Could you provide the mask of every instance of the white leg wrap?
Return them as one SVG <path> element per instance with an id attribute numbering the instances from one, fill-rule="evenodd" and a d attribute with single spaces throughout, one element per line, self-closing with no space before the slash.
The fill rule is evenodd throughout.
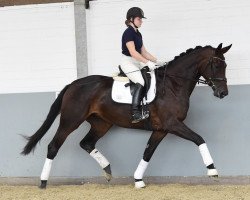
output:
<path id="1" fill-rule="evenodd" d="M 213 164 L 213 160 L 211 156 L 207 147 L 206 143 L 204 143 L 200 145 L 199 148 L 201 155 L 205 165 L 208 166 L 212 164 Z"/>
<path id="2" fill-rule="evenodd" d="M 46 158 L 45 163 L 43 167 L 42 173 L 41 174 L 41 178 L 40 176 L 41 180 L 48 180 L 52 164 L 52 162 L 53 160 Z"/>
<path id="3" fill-rule="evenodd" d="M 94 149 L 90 154 L 99 164 L 102 168 L 105 168 L 106 167 L 110 164 L 108 160 L 96 149 Z"/>
<path id="4" fill-rule="evenodd" d="M 145 171 L 147 167 L 149 162 L 147 162 L 142 159 L 139 164 L 134 174 L 134 178 L 137 179 L 142 179 Z"/>

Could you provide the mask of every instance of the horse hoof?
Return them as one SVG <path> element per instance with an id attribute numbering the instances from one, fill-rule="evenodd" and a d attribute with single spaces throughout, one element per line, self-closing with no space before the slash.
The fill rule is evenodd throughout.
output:
<path id="1" fill-rule="evenodd" d="M 145 184 L 143 181 L 136 181 L 135 183 L 135 187 L 136 189 L 145 188 L 146 185 Z"/>
<path id="2" fill-rule="evenodd" d="M 42 184 L 38 187 L 41 189 L 46 189 L 47 184 L 47 180 L 42 180 L 41 183 Z"/>
<path id="3" fill-rule="evenodd" d="M 218 171 L 215 169 L 208 169 L 207 175 L 210 177 L 218 177 Z"/>
<path id="4" fill-rule="evenodd" d="M 111 168 L 109 164 L 108 166 L 103 169 L 105 173 L 105 177 L 108 182 L 112 179 L 112 177 Z"/>
<path id="5" fill-rule="evenodd" d="M 112 175 L 107 173 L 105 173 L 105 177 L 108 183 L 112 178 Z"/>

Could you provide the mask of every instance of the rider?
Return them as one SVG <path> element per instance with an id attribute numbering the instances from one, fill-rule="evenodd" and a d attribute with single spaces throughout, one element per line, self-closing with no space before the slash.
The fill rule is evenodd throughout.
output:
<path id="1" fill-rule="evenodd" d="M 125 23 L 128 28 L 124 32 L 122 36 L 122 54 L 121 68 L 130 80 L 136 84 L 136 85 L 132 100 L 132 123 L 136 123 L 144 119 L 141 112 L 139 108 L 142 97 L 142 91 L 144 84 L 144 80 L 141 73 L 140 69 L 146 66 L 152 71 L 158 67 L 162 66 L 167 63 L 158 60 L 148 52 L 143 44 L 142 36 L 138 29 L 142 24 L 142 18 L 146 18 L 144 17 L 144 13 L 142 9 L 138 7 L 133 7 L 128 10 Z"/>

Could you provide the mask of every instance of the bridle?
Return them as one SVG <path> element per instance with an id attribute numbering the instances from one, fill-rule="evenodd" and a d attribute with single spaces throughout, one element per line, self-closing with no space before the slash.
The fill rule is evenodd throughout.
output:
<path id="1" fill-rule="evenodd" d="M 199 84 L 199 83 L 204 84 L 209 86 L 214 90 L 218 89 L 217 88 L 215 84 L 214 85 L 214 81 L 223 81 L 227 82 L 227 80 L 226 78 L 214 77 L 215 76 L 213 64 L 213 60 L 215 59 L 219 59 L 219 60 L 224 62 L 225 65 L 225 60 L 215 56 L 211 56 L 213 57 L 210 57 L 206 66 L 203 71 L 203 72 L 206 71 L 207 67 L 211 66 L 211 73 L 212 71 L 211 77 L 207 78 L 203 77 L 206 79 L 204 80 L 199 78 L 197 79 L 192 78 L 188 78 L 176 75 L 167 74 L 168 63 L 167 63 L 161 67 L 164 67 L 164 71 L 163 84 L 162 94 L 164 95 L 165 91 L 165 82 L 166 76 L 172 77 L 179 78 L 191 81 L 193 81 Z"/>
<path id="2" fill-rule="evenodd" d="M 226 78 L 216 77 L 215 77 L 213 61 L 215 60 L 213 59 L 217 59 L 225 63 L 225 60 L 215 56 L 211 57 L 210 57 L 208 62 L 204 70 L 203 69 L 203 73 L 209 66 L 211 69 L 211 77 L 207 78 L 204 79 L 206 80 L 198 79 L 198 84 L 201 80 L 202 82 L 200 83 L 205 84 L 209 85 L 214 91 L 216 88 L 216 84 L 215 86 L 214 81 L 223 81 L 227 82 L 227 79 Z M 201 72 L 200 74 L 202 74 Z"/>
<path id="3" fill-rule="evenodd" d="M 216 88 L 216 84 L 215 86 L 214 81 L 223 81 L 227 82 L 227 79 L 225 78 L 215 77 L 213 61 L 215 60 L 213 59 L 217 59 L 224 62 L 225 64 L 225 60 L 215 56 L 211 56 L 213 57 L 210 57 L 206 66 L 200 75 L 201 74 L 206 71 L 208 67 L 210 67 L 212 72 L 211 77 L 205 78 L 205 80 L 199 78 L 197 79 L 192 78 L 188 78 L 176 75 L 167 74 L 167 68 L 168 64 L 166 64 L 163 66 L 161 67 L 165 67 L 164 70 L 163 84 L 165 84 L 165 80 L 166 76 L 179 78 L 191 81 L 197 82 L 199 85 L 199 83 L 209 85 L 214 91 Z"/>

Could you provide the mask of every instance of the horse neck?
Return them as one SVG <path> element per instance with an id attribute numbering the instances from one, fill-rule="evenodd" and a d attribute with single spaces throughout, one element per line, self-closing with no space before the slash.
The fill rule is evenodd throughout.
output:
<path id="1" fill-rule="evenodd" d="M 194 52 L 190 55 L 187 55 L 182 58 L 181 58 L 171 65 L 167 71 L 167 74 L 169 74 L 171 78 L 172 85 L 177 91 L 176 90 L 176 95 L 181 95 L 181 96 L 185 95 L 189 97 L 192 93 L 196 84 L 198 79 L 200 78 L 199 69 L 199 65 L 204 59 L 208 59 L 209 56 L 204 57 L 205 53 L 201 49 L 198 53 Z"/>

